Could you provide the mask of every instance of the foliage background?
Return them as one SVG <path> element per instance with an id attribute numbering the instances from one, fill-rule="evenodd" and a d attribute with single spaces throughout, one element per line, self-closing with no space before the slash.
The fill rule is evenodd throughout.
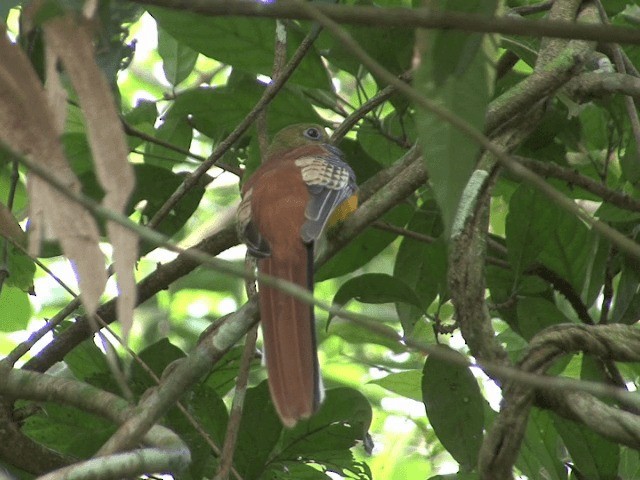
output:
<path id="1" fill-rule="evenodd" d="M 364 326 L 316 309 L 322 370 L 329 393 L 321 414 L 291 431 L 283 430 L 270 404 L 258 355 L 251 359 L 248 388 L 233 461 L 232 478 L 472 478 L 628 479 L 640 476 L 638 401 L 619 392 L 637 390 L 640 347 L 635 323 L 640 311 L 638 252 L 593 222 L 602 222 L 633 241 L 637 237 L 640 128 L 632 99 L 640 99 L 639 46 L 502 34 L 480 36 L 462 31 L 342 24 L 366 56 L 361 56 L 328 24 L 260 118 L 228 148 L 221 149 L 261 99 L 274 67 L 276 21 L 268 18 L 203 15 L 175 2 L 100 2 L 93 28 L 97 61 L 108 80 L 120 111 L 137 183 L 127 214 L 145 226 L 183 181 L 217 148 L 224 154 L 155 228 L 182 248 L 195 245 L 242 268 L 244 257 L 231 224 L 238 199 L 238 172 L 258 166 L 261 139 L 292 123 L 314 121 L 341 132 L 336 139 L 356 172 L 365 201 L 356 219 L 331 237 L 317 274 L 316 297 L 326 304 L 334 302 L 376 320 Z M 60 282 L 6 242 L 0 305 L 0 372 L 6 381 L 1 416 L 0 466 L 13 476 L 27 479 L 95 455 L 124 420 L 129 408 L 106 391 L 142 406 L 131 415 L 137 418 L 157 398 L 163 398 L 162 424 L 180 437 L 167 442 L 163 463 L 146 449 L 130 472 L 114 457 L 103 457 L 95 467 L 110 479 L 168 470 L 175 478 L 213 478 L 221 462 L 210 443 L 222 447 L 243 347 L 230 342 L 212 367 L 175 394 L 163 397 L 148 369 L 170 386 L 180 368 L 202 369 L 199 354 L 216 333 L 206 328 L 223 318 L 249 325 L 252 317 L 241 280 L 159 247 L 145 238 L 136 268 L 140 299 L 127 347 L 87 338 L 87 318 Z M 538 2 L 523 0 L 464 2 L 436 2 L 444 12 L 511 14 L 601 25 L 606 39 L 606 23 L 636 29 L 640 21 L 639 7 L 624 1 L 598 3 L 574 1 Z M 101 200 L 83 115 L 71 92 L 62 142 L 68 159 L 88 198 Z M 24 228 L 29 213 L 24 169 L 6 149 L 0 173 L 1 199 Z M 20 30 L 20 2 L 3 3 L 0 14 L 38 72 L 43 70 L 43 37 Z M 47 243 L 39 260 L 77 293 L 76 278 L 56 243 Z M 469 128 L 484 132 L 497 149 L 541 176 L 526 181 L 487 146 L 470 139 Z M 286 58 L 290 60 L 314 23 L 287 20 Z M 116 286 L 110 282 L 98 312 L 105 321 L 113 323 Z M 560 379 L 552 390 L 531 390 L 551 382 L 522 379 L 521 372 L 547 373 Z M 385 18 L 383 8 L 404 7 L 407 20 L 418 5 L 405 0 L 372 3 Z M 54 15 L 79 9 L 79 2 L 44 2 Z M 436 114 L 440 108 L 466 120 L 466 134 Z M 101 407 L 88 407 L 90 392 L 75 391 L 81 384 L 95 386 Z M 408 94 L 388 76 L 408 78 L 416 89 Z M 534 188 L 536 181 L 553 187 L 565 203 Z M 108 454 L 133 447 L 142 435 L 127 438 Z M 70 382 L 49 384 L 37 373 L 48 369 L 55 379 Z M 173 405 L 179 398 L 196 427 Z M 29 335 L 54 329 L 34 345 Z M 186 467 L 180 445 L 189 447 L 191 462 Z M 466 367 L 467 360 L 476 359 L 485 369 Z M 11 222 L 4 219 L 1 233 L 8 236 Z M 24 341 L 31 349 L 17 356 Z"/>

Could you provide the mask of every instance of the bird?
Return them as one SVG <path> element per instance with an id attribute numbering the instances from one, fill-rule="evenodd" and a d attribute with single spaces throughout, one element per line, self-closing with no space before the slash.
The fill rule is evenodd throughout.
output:
<path id="1" fill-rule="evenodd" d="M 342 151 L 329 143 L 329 138 L 321 125 L 309 123 L 291 125 L 277 132 L 266 151 L 263 162 L 242 186 L 242 198 L 237 213 L 238 237 L 246 244 L 248 253 L 257 259 L 258 272 L 289 281 L 313 293 L 314 246 L 325 230 L 342 222 L 356 210 L 358 203 L 356 178 L 353 170 L 345 161 Z M 291 428 L 300 420 L 309 418 L 317 411 L 324 395 L 318 363 L 313 306 L 258 280 L 258 296 L 268 383 L 272 401 L 284 426 Z"/>

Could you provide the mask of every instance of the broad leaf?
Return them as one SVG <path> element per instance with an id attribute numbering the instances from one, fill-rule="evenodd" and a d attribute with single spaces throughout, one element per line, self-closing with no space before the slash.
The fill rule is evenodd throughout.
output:
<path id="1" fill-rule="evenodd" d="M 396 303 L 396 308 L 405 333 L 410 334 L 417 321 L 439 294 L 443 301 L 447 296 L 447 259 L 446 246 L 442 238 L 430 243 L 407 236 L 402 239 L 396 258 L 393 274 L 413 288 L 421 303 L 421 307 L 417 308 L 405 303 Z M 417 211 L 407 226 L 409 231 L 433 237 L 438 237 L 442 231 L 440 215 L 434 203 L 430 202 Z"/>
<path id="2" fill-rule="evenodd" d="M 40 409 L 38 413 L 27 418 L 22 428 L 23 433 L 40 443 L 50 448 L 67 455 L 78 458 L 87 458 L 93 456 L 96 452 L 116 430 L 116 425 L 106 420 L 89 414 L 75 408 L 51 403 L 40 404 Z"/>
<path id="3" fill-rule="evenodd" d="M 176 86 L 188 77 L 194 67 L 198 57 L 198 53 L 184 44 L 179 42 L 162 28 L 158 27 L 158 52 L 163 61 L 163 69 L 165 77 L 171 85 Z"/>
<path id="4" fill-rule="evenodd" d="M 554 426 L 560 435 L 571 457 L 573 468 L 579 472 L 585 478 L 596 480 L 603 480 L 616 478 L 620 457 L 620 446 L 606 439 L 585 426 L 552 414 Z"/>
<path id="5" fill-rule="evenodd" d="M 322 281 L 352 272 L 366 264 L 376 256 L 393 241 L 398 237 L 395 234 L 383 231 L 370 227 L 360 234 L 344 248 L 322 266 L 316 273 L 315 277 L 316 281 Z M 404 226 L 409 219 L 413 212 L 412 208 L 405 204 L 400 204 L 383 216 L 381 220 L 397 226 Z"/>
<path id="6" fill-rule="evenodd" d="M 494 74 L 491 38 L 480 35 L 448 30 L 420 31 L 417 44 L 421 50 L 421 63 L 416 75 L 415 87 L 426 97 L 461 117 L 478 130 L 483 130 L 486 106 L 491 98 Z M 480 149 L 478 144 L 432 111 L 421 109 L 416 118 L 420 141 L 424 152 L 423 156 L 435 197 L 441 209 L 446 233 L 450 234 L 460 203 L 461 197 L 474 169 Z M 492 15 L 497 5 L 497 0 L 484 0 L 477 2 L 469 2 L 465 0 L 450 0 L 442 3 L 441 10 Z"/>
<path id="7" fill-rule="evenodd" d="M 379 273 L 370 273 L 354 277 L 345 282 L 336 293 L 333 299 L 333 303 L 337 305 L 344 305 L 349 301 L 353 299 L 363 303 L 378 304 L 400 302 L 409 304 L 417 308 L 421 308 L 421 304 L 420 300 L 410 286 L 398 278 L 390 275 Z M 329 320 L 334 316 L 330 313 Z"/>
<path id="8" fill-rule="evenodd" d="M 12 332 L 26 329 L 28 322 L 31 317 L 33 310 L 27 293 L 17 287 L 13 287 L 5 284 L 0 292 L 0 305 L 3 305 L 0 309 L 0 332 Z"/>
<path id="9" fill-rule="evenodd" d="M 517 277 L 528 267 L 534 262 L 548 241 L 555 228 L 556 207 L 542 193 L 522 184 L 511 197 L 509 204 L 509 212 L 506 219 L 506 240 L 509 261 Z"/>
<path id="10" fill-rule="evenodd" d="M 422 374 L 417 369 L 403 372 L 392 373 L 382 378 L 370 381 L 369 383 L 376 384 L 392 392 L 405 397 L 418 401 L 422 401 L 421 386 L 420 388 Z"/>
<path id="11" fill-rule="evenodd" d="M 547 327 L 563 323 L 571 323 L 571 320 L 564 316 L 554 303 L 539 297 L 526 297 L 519 300 L 517 306 L 519 332 L 525 339 L 529 340 L 537 333 Z"/>
<path id="12" fill-rule="evenodd" d="M 551 480 L 566 480 L 567 476 L 565 466 L 559 457 L 558 451 L 560 439 L 548 412 L 534 408 L 530 412 L 525 435 L 523 440 L 516 465 L 528 478 L 543 478 Z"/>
<path id="13" fill-rule="evenodd" d="M 184 150 L 189 150 L 193 135 L 193 130 L 191 126 L 188 122 L 187 116 L 180 117 L 174 116 L 167 116 L 164 122 L 158 127 L 153 136 L 176 147 L 180 147 Z M 158 166 L 171 170 L 176 163 L 186 160 L 186 155 L 167 148 L 156 143 L 148 143 L 146 148 L 144 160 L 146 164 Z"/>
<path id="14" fill-rule="evenodd" d="M 220 62 L 249 73 L 271 75 L 273 66 L 275 35 L 275 21 L 268 19 L 229 17 L 219 18 L 203 16 L 186 11 L 151 7 L 147 9 L 162 28 L 182 44 Z M 327 73 L 315 50 L 311 50 L 305 57 L 292 77 L 292 81 L 307 87 L 331 89 Z M 295 35 L 291 34 L 287 49 L 290 56 L 295 49 Z"/>
<path id="15" fill-rule="evenodd" d="M 470 470 L 474 468 L 477 462 L 482 439 L 484 424 L 484 401 L 476 380 L 469 368 L 453 364 L 430 355 L 424 365 L 422 381 L 422 396 L 428 418 L 439 440 L 464 470 Z M 446 347 L 439 347 L 452 353 L 456 352 Z"/>

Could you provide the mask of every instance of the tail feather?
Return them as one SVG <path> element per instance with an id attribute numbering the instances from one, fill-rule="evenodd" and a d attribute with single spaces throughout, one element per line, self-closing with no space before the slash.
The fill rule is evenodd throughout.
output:
<path id="1" fill-rule="evenodd" d="M 284 424 L 289 427 L 293 426 L 298 420 L 310 417 L 316 410 L 321 400 L 321 388 L 317 356 L 313 310 L 313 306 L 299 300 L 277 289 L 264 285 L 260 285 L 260 308 L 269 385 L 274 404 Z M 287 260 L 273 256 L 259 260 L 259 272 L 293 282 L 312 291 L 313 280 L 312 275 L 313 251 L 309 245 L 303 255 L 287 255 Z"/>

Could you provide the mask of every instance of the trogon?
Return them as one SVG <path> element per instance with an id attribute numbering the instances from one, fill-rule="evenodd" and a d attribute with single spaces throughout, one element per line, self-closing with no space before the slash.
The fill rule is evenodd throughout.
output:
<path id="1" fill-rule="evenodd" d="M 266 153 L 264 162 L 244 184 L 242 190 L 242 199 L 237 216 L 239 236 L 247 246 L 249 253 L 257 258 L 258 272 L 292 282 L 313 292 L 313 273 L 314 245 L 325 229 L 343 220 L 357 208 L 357 188 L 354 172 L 344 160 L 342 151 L 330 144 L 323 127 L 313 124 L 297 124 L 285 128 L 276 134 Z M 298 420 L 310 417 L 317 409 L 322 400 L 323 392 L 317 357 L 313 306 L 258 281 L 259 302 L 269 387 L 274 405 L 284 425 L 288 427 L 294 426 Z"/>

